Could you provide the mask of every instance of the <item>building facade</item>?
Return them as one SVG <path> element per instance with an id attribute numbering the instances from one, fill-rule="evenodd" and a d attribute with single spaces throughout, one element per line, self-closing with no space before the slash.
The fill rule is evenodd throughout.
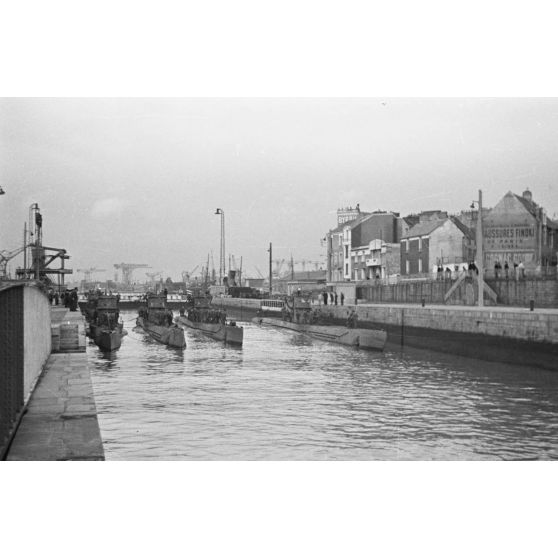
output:
<path id="1" fill-rule="evenodd" d="M 385 242 L 380 239 L 374 239 L 366 246 L 359 246 L 351 249 L 351 265 L 352 275 L 351 279 L 356 281 L 361 280 L 386 279 L 390 277 L 399 275 L 400 271 L 400 243 L 389 243 Z"/>
<path id="2" fill-rule="evenodd" d="M 497 261 L 503 266 L 507 262 L 510 267 L 516 264 L 523 263 L 525 267 L 533 269 L 542 266 L 556 265 L 557 261 L 558 241 L 558 224 L 548 217 L 545 210 L 534 202 L 530 190 L 525 190 L 521 196 L 508 192 L 483 218 L 483 235 L 484 263 L 486 268 L 492 269 Z"/>
<path id="3" fill-rule="evenodd" d="M 442 219 L 420 222 L 410 229 L 404 236 L 401 241 L 400 259 L 401 275 L 431 275 L 440 265 L 453 271 L 456 266 L 461 267 L 466 263 L 474 258 L 474 250 L 473 233 L 457 219 L 453 217 Z"/>
<path id="4" fill-rule="evenodd" d="M 351 207 L 341 208 L 337 209 L 337 227 L 326 234 L 326 247 L 327 251 L 326 262 L 326 277 L 328 282 L 338 282 L 343 281 L 349 269 L 346 264 L 350 261 L 350 241 L 352 228 L 370 213 L 360 211 L 360 207 L 358 203 L 355 208 Z"/>
<path id="5" fill-rule="evenodd" d="M 390 247 L 399 242 L 402 221 L 398 214 L 392 212 L 376 211 L 372 213 L 358 212 L 349 213 L 348 209 L 338 210 L 338 227 L 326 234 L 327 246 L 327 282 L 335 282 L 375 277 L 378 272 L 381 276 L 384 267 L 384 274 L 390 273 L 388 263 L 388 271 L 385 271 L 386 263 L 381 264 L 381 246 L 385 243 L 385 255 L 383 260 L 389 261 L 394 249 Z M 371 242 L 375 242 L 377 247 L 371 248 Z M 347 220 L 349 215 L 356 218 Z M 379 252 L 375 256 L 372 252 Z"/>

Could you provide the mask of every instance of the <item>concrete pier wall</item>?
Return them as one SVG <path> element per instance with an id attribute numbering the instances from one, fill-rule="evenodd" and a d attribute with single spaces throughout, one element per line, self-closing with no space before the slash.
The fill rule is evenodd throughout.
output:
<path id="1" fill-rule="evenodd" d="M 2 284 L 0 288 L 0 456 L 3 455 L 12 436 L 22 411 L 27 402 L 49 356 L 51 351 L 50 310 L 47 296 L 36 285 L 20 282 Z"/>
<path id="2" fill-rule="evenodd" d="M 527 309 L 503 307 L 487 307 L 483 308 L 450 306 L 390 305 L 367 305 L 345 307 L 329 307 L 328 311 L 338 318 L 346 317 L 349 310 L 354 309 L 358 315 L 359 325 L 384 329 L 388 332 L 388 343 L 396 345 L 423 348 L 488 360 L 537 366 L 558 371 L 558 311 L 541 309 L 533 311 Z"/>
<path id="3" fill-rule="evenodd" d="M 24 358 L 24 398 L 27 403 L 34 386 L 52 350 L 51 331 L 51 320 L 50 305 L 47 296 L 37 288 L 27 287 L 23 289 L 23 312 L 24 342 L 23 346 Z"/>
<path id="4" fill-rule="evenodd" d="M 550 311 L 538 310 L 532 313 L 528 309 L 494 306 L 481 309 L 477 307 L 450 306 L 426 306 L 406 304 L 360 304 L 356 305 L 329 305 L 319 307 L 326 312 L 330 312 L 337 318 L 344 319 L 350 309 L 355 309 L 360 321 L 397 327 L 403 326 L 447 330 L 458 332 L 490 335 L 512 339 L 552 343 L 558 343 L 558 311 Z M 260 300 L 248 299 L 214 298 L 211 305 L 231 310 L 240 308 L 254 310 L 259 310 Z"/>
<path id="5" fill-rule="evenodd" d="M 496 307 L 482 309 L 455 307 L 427 307 L 404 305 L 399 306 L 395 305 L 362 305 L 354 307 L 360 320 L 371 323 L 397 327 L 403 326 L 438 330 L 487 335 L 515 340 L 548 343 L 558 343 L 558 313 L 531 312 L 523 309 L 500 309 Z M 335 315 L 343 315 L 343 310 L 338 307 L 332 307 Z"/>

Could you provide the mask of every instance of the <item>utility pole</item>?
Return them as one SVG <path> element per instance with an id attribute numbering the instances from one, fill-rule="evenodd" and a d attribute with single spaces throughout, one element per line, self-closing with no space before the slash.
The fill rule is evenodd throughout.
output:
<path id="1" fill-rule="evenodd" d="M 479 189 L 478 208 L 478 213 L 476 235 L 477 252 L 476 254 L 478 274 L 478 307 L 484 307 L 484 266 L 483 243 L 482 216 L 482 190 Z"/>
<path id="2" fill-rule="evenodd" d="M 24 247 L 24 264 L 23 269 L 26 270 L 27 268 L 27 223 L 25 223 L 24 226 L 23 249 Z"/>
<path id="3" fill-rule="evenodd" d="M 269 248 L 269 292 L 270 298 L 272 295 L 272 244 L 270 241 Z"/>
<path id="4" fill-rule="evenodd" d="M 225 215 L 223 210 L 217 207 L 215 214 L 220 215 L 221 217 L 221 229 L 220 252 L 220 284 L 223 285 L 223 279 L 225 275 L 225 220 L 224 222 Z"/>

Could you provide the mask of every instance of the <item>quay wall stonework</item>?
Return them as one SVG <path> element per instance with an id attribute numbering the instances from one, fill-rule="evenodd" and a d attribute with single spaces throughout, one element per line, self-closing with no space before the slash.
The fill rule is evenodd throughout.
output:
<path id="1" fill-rule="evenodd" d="M 440 308 L 397 306 L 352 306 L 360 321 L 399 327 L 411 327 L 487 335 L 525 341 L 558 344 L 558 314 L 523 311 L 498 311 L 497 306 L 493 309 L 481 311 L 470 308 L 465 309 L 456 307 Z M 348 310 L 337 307 L 330 307 L 336 316 L 341 317 L 346 316 Z"/>
<path id="2" fill-rule="evenodd" d="M 389 345 L 403 347 L 407 346 L 496 362 L 503 362 L 558 371 L 558 313 L 540 309 L 532 312 L 527 309 L 510 310 L 488 307 L 483 310 L 454 306 L 429 308 L 420 306 L 400 305 L 389 306 L 360 305 L 347 308 L 334 307 L 330 310 L 338 318 L 346 317 L 349 310 L 353 309 L 357 312 L 359 326 L 387 330 Z"/>
<path id="3" fill-rule="evenodd" d="M 421 303 L 422 299 L 431 304 L 466 305 L 474 306 L 477 296 L 477 284 L 468 278 L 459 285 L 446 302 L 445 296 L 454 283 L 453 279 L 444 279 L 439 280 L 407 281 L 389 285 L 381 284 L 356 284 L 356 295 L 359 301 L 374 303 Z M 497 303 L 509 306 L 529 307 L 532 300 L 537 308 L 558 308 L 558 280 L 554 278 L 544 278 L 496 279 L 492 278 L 486 280 L 487 285 L 491 287 L 497 296 Z M 491 302 L 485 293 L 485 304 L 490 306 Z"/>
<path id="4" fill-rule="evenodd" d="M 530 279 L 512 280 L 499 279 L 486 281 L 494 289 L 498 296 L 498 303 L 513 306 L 529 306 L 532 299 L 537 307 L 554 308 L 558 308 L 558 279 L 546 279 L 528 278 Z"/>
<path id="5" fill-rule="evenodd" d="M 399 327 L 412 327 L 488 335 L 513 339 L 558 344 L 558 313 L 539 311 L 531 312 L 527 309 L 499 310 L 497 305 L 480 311 L 474 307 L 459 307 L 452 305 L 442 308 L 438 307 L 434 308 L 404 305 L 377 305 L 370 304 L 358 305 L 347 304 L 343 306 L 337 305 L 319 306 L 324 312 L 331 312 L 337 319 L 345 319 L 349 310 L 355 310 L 360 321 L 368 323 Z M 260 300 L 250 299 L 214 298 L 212 304 L 217 307 L 228 309 L 245 309 L 254 311 L 259 309 Z"/>
<path id="6" fill-rule="evenodd" d="M 23 292 L 23 308 L 24 342 L 23 346 L 24 358 L 24 398 L 27 403 L 34 386 L 52 350 L 51 321 L 50 304 L 47 296 L 37 288 L 31 287 L 26 287 Z"/>

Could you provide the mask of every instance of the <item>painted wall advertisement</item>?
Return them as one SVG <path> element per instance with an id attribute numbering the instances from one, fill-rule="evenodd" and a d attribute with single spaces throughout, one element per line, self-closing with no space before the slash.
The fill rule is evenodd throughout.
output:
<path id="1" fill-rule="evenodd" d="M 486 227 L 484 231 L 485 250 L 531 250 L 536 248 L 536 232 L 534 226 L 524 226 Z"/>

